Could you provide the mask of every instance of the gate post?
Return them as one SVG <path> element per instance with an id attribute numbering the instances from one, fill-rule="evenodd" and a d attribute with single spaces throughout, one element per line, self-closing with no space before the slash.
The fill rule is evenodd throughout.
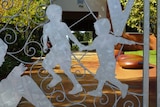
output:
<path id="1" fill-rule="evenodd" d="M 144 26 L 143 24 L 144 28 L 144 41 L 143 39 L 144 43 L 144 50 L 143 54 L 144 58 L 143 73 L 143 107 L 148 107 L 149 103 L 149 37 L 150 31 L 149 33 L 150 29 L 149 31 L 150 27 L 149 28 L 150 24 L 150 20 L 149 22 L 150 16 L 150 3 L 149 1 L 151 0 L 144 0 Z"/>
<path id="2" fill-rule="evenodd" d="M 157 69 L 157 107 L 160 107 L 160 5 L 159 7 L 160 3 L 160 0 L 157 0 L 157 50 L 156 48 L 157 52 L 157 65 L 156 63 L 157 67 L 156 65 Z"/>

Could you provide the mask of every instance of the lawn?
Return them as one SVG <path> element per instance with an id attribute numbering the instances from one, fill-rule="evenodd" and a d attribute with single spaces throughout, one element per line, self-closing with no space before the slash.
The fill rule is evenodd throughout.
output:
<path id="1" fill-rule="evenodd" d="M 156 65 L 156 50 L 150 50 L 149 53 L 149 63 L 152 64 Z M 123 53 L 125 54 L 134 54 L 143 56 L 143 51 L 141 50 L 139 51 L 127 51 Z"/>

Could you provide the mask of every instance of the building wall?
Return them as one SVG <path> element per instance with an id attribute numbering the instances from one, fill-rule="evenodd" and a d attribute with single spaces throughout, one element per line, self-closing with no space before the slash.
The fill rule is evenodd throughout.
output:
<path id="1" fill-rule="evenodd" d="M 53 3 L 60 5 L 62 7 L 63 11 L 80 11 L 84 12 L 89 11 L 86 5 L 85 4 L 84 2 L 83 7 L 78 5 L 77 2 L 77 0 L 55 0 L 55 2 Z M 86 0 L 88 4 L 92 11 L 98 11 L 99 16 L 98 14 L 99 19 L 101 17 L 106 17 L 106 0 Z"/>

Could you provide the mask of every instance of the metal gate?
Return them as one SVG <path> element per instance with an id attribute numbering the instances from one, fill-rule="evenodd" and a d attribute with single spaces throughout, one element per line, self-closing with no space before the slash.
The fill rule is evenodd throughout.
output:
<path id="1" fill-rule="evenodd" d="M 48 21 L 45 16 L 45 10 L 47 6 L 55 2 L 51 0 L 47 2 L 50 4 L 39 4 L 38 6 L 35 1 L 29 1 L 21 0 L 19 4 L 21 8 L 16 10 L 15 12 L 9 12 L 14 13 L 4 17 L 7 11 L 12 11 L 13 6 L 19 0 L 1 0 L 1 11 L 0 17 L 1 21 L 0 30 L 0 38 L 9 46 L 9 50 L 7 52 L 7 56 L 14 59 L 18 63 L 24 63 L 28 68 L 24 75 L 27 74 L 34 80 L 47 97 L 53 104 L 56 107 L 88 107 L 92 106 L 97 107 L 123 107 L 149 107 L 149 47 L 149 41 L 150 11 L 149 12 L 150 4 L 149 6 L 150 0 L 144 0 L 144 39 L 143 46 L 144 44 L 143 65 L 143 84 L 142 82 L 143 87 L 140 92 L 135 92 L 134 90 L 130 90 L 127 92 L 127 96 L 123 99 L 118 88 L 108 82 L 106 82 L 103 88 L 103 93 L 102 97 L 92 97 L 87 95 L 87 91 L 97 87 L 98 82 L 94 78 L 95 73 L 88 69 L 82 61 L 86 56 L 91 54 L 87 51 L 81 52 L 76 53 L 72 51 L 72 63 L 71 67 L 74 68 L 72 72 L 75 76 L 77 80 L 82 84 L 83 90 L 81 93 L 74 95 L 69 95 L 68 91 L 73 87 L 71 83 L 66 77 L 63 72 L 59 68 L 61 67 L 56 66 L 55 70 L 62 78 L 62 82 L 53 88 L 49 88 L 48 84 L 52 79 L 51 75 L 42 67 L 42 63 L 46 55 L 43 52 L 43 44 L 41 35 L 43 30 L 43 25 L 49 22 Z M 160 91 L 159 87 L 160 72 L 159 74 L 160 60 L 159 54 L 160 40 L 160 15 L 159 13 L 160 7 L 157 6 L 158 15 L 157 16 L 158 21 L 157 22 L 157 66 L 157 107 L 160 107 Z M 81 1 L 77 0 L 80 2 L 80 6 L 86 6 L 89 13 L 85 16 L 81 16 L 83 17 L 72 24 L 70 28 L 76 25 L 89 16 L 91 16 L 97 20 L 97 18 L 92 11 L 87 1 L 88 0 Z M 20 103 L 17 107 L 34 106 L 24 99 L 21 99 Z M 34 19 L 30 19 L 34 14 L 38 20 Z M 114 6 L 114 2 L 111 0 L 107 0 L 113 3 L 110 3 Z M 158 5 L 160 4 L 160 0 L 158 0 L 157 3 Z M 32 5 L 37 5 L 36 8 L 32 7 Z M 24 16 L 21 16 L 21 12 L 25 14 Z M 128 88 L 137 87 L 133 85 Z M 21 20 L 18 20 L 18 17 L 22 17 Z M 36 14 L 31 13 L 33 10 Z"/>

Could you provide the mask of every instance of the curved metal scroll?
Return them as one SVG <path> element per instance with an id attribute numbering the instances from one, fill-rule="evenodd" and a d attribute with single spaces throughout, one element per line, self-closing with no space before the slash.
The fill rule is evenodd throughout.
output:
<path id="1" fill-rule="evenodd" d="M 48 83 L 52 78 L 50 74 L 45 70 L 44 69 L 41 64 L 45 56 L 42 49 L 43 48 L 41 35 L 38 34 L 42 34 L 42 28 L 44 24 L 48 21 L 45 16 L 45 9 L 43 9 L 47 6 L 46 4 L 42 4 L 37 6 L 35 11 L 37 19 L 42 19 L 44 20 L 39 20 L 33 19 L 29 16 L 31 15 L 30 10 L 30 6 L 34 4 L 32 4 L 32 0 L 26 4 L 25 0 L 21 0 L 20 7 L 22 7 L 13 14 L 14 15 L 8 16 L 3 16 L 3 14 L 0 14 L 0 19 L 1 19 L 6 23 L 1 23 L 0 30 L 0 36 L 5 42 L 10 47 L 17 46 L 14 50 L 9 48 L 7 55 L 11 56 L 12 57 L 16 60 L 21 63 L 24 63 L 27 67 L 28 65 L 28 69 L 25 74 L 29 74 L 32 79 L 38 84 L 41 89 L 55 106 L 61 105 L 60 104 L 68 107 L 72 107 L 76 106 L 85 107 L 89 106 L 88 103 L 89 103 L 95 107 L 98 107 L 98 105 L 104 106 L 108 106 L 117 107 L 120 103 L 124 107 L 130 106 L 133 107 L 137 104 L 136 107 L 141 107 L 142 95 L 134 92 L 128 92 L 128 96 L 125 101 L 120 95 L 117 87 L 108 83 L 108 82 L 105 83 L 104 88 L 109 91 L 103 92 L 103 93 L 102 97 L 98 98 L 99 97 L 91 97 L 87 95 L 88 87 L 94 87 L 98 84 L 93 82 L 85 83 L 83 81 L 88 78 L 88 74 L 92 80 L 93 78 L 95 74 L 86 67 L 85 67 L 81 61 L 86 56 L 88 52 L 81 52 L 81 55 L 78 56 L 74 53 L 72 53 L 72 59 L 77 63 L 73 64 L 72 63 L 72 68 L 76 68 L 76 70 L 72 71 L 75 75 L 78 81 L 82 81 L 83 91 L 83 92 L 80 93 L 75 95 L 69 95 L 68 92 L 72 86 L 68 80 L 63 74 L 64 73 L 60 71 L 60 75 L 63 76 L 63 81 L 55 87 L 51 88 L 48 87 Z M 5 12 L 9 11 L 13 8 L 15 8 L 14 5 L 14 0 L 3 0 L 0 5 Z M 88 14 L 75 22 L 74 24 L 70 26 L 70 28 L 74 26 L 78 23 L 79 23 L 87 17 L 91 15 L 97 20 L 97 18 L 92 11 L 87 2 L 87 0 L 84 0 L 84 5 L 88 8 L 89 14 Z M 27 21 L 28 22 L 24 23 L 20 21 L 15 22 L 14 24 L 15 25 L 9 24 L 17 18 L 20 17 L 24 17 L 20 19 L 26 19 Z M 20 35 L 23 39 L 20 46 L 16 44 L 20 41 Z M 27 11 L 25 16 L 21 16 L 21 13 L 25 11 L 23 10 Z M 26 101 L 22 100 L 19 105 L 23 104 L 27 104 Z M 18 56 L 22 56 L 25 57 L 30 60 L 26 60 Z M 50 0 L 50 3 L 53 3 L 53 0 Z M 25 5 L 27 7 L 24 9 Z M 91 99 L 93 100 L 88 100 Z"/>

